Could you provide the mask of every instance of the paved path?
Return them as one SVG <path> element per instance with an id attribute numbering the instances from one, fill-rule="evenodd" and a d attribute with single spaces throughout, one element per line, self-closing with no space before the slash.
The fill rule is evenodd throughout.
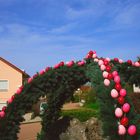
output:
<path id="1" fill-rule="evenodd" d="M 37 135 L 38 131 L 39 133 L 41 129 L 41 124 L 38 122 L 35 123 L 23 124 L 19 127 L 21 127 L 20 134 L 18 134 L 19 138 L 18 140 L 36 140 Z"/>
<path id="2" fill-rule="evenodd" d="M 21 123 L 26 123 L 37 122 L 41 121 L 41 118 L 37 116 L 37 117 L 34 118 L 36 119 L 31 119 L 31 117 L 32 113 L 28 113 L 24 115 L 25 121 Z M 79 109 L 80 107 L 79 103 L 66 103 L 68 104 L 64 104 L 62 110 L 68 110 L 75 109 Z"/>
<path id="3" fill-rule="evenodd" d="M 65 110 L 78 109 L 80 108 L 80 104 L 78 103 L 68 103 L 64 104 L 62 109 Z"/>
<path id="4" fill-rule="evenodd" d="M 35 119 L 31 120 L 31 113 L 29 113 L 24 116 L 25 118 L 25 122 L 22 123 L 20 127 L 21 127 L 20 133 L 18 134 L 19 138 L 19 140 L 36 140 L 37 135 L 38 131 L 39 133 L 41 129 L 41 125 L 39 121 L 41 121 L 40 117 L 36 117 Z M 66 104 L 63 106 L 63 110 L 78 109 L 80 107 L 79 104 L 80 103 L 69 103 L 67 104 Z"/>

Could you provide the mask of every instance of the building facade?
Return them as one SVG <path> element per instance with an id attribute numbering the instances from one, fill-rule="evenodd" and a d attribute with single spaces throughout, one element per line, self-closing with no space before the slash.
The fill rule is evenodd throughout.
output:
<path id="1" fill-rule="evenodd" d="M 0 108 L 1 110 L 2 106 L 6 105 L 7 100 L 14 94 L 15 94 L 15 93 L 19 86 L 21 86 L 26 79 L 30 76 L 23 71 L 18 68 L 17 67 L 6 60 L 0 57 Z"/>

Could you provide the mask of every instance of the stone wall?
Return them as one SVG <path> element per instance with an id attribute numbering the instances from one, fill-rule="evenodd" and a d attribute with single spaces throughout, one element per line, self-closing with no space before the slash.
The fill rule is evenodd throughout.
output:
<path id="1" fill-rule="evenodd" d="M 108 139 L 102 138 L 103 131 L 102 133 L 101 124 L 101 123 L 98 119 L 93 117 L 94 118 L 92 118 L 85 122 L 81 122 L 77 119 L 73 118 L 73 119 L 66 118 L 62 118 L 51 128 L 47 134 L 46 140 L 106 140 Z"/>

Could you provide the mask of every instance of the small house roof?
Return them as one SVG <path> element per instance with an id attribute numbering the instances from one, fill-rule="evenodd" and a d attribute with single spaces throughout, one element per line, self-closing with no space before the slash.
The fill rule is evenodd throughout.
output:
<path id="1" fill-rule="evenodd" d="M 1 57 L 0 56 L 0 60 L 7 64 L 8 65 L 22 74 L 24 75 L 22 76 L 29 77 L 30 77 L 26 72 L 20 69 L 8 61 Z"/>

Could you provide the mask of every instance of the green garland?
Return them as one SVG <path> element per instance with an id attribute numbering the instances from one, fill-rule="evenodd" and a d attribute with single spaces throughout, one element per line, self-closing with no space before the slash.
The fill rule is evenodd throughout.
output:
<path id="1" fill-rule="evenodd" d="M 0 113 L 0 140 L 14 140 L 18 139 L 17 134 L 20 129 L 20 123 L 24 120 L 23 115 L 30 111 L 32 109 L 32 105 L 38 102 L 40 97 L 47 97 L 47 102 L 48 106 L 44 113 L 42 117 L 42 131 L 41 129 L 42 134 L 40 138 L 41 140 L 45 140 L 45 132 L 57 121 L 60 116 L 60 112 L 63 105 L 67 99 L 71 97 L 76 89 L 87 82 L 90 81 L 97 92 L 97 96 L 100 103 L 100 114 L 101 112 L 100 118 L 103 122 L 103 128 L 105 136 L 109 136 L 111 140 L 126 139 L 124 140 L 134 139 L 134 140 L 138 139 L 139 133 L 139 124 L 136 122 L 139 120 L 139 116 L 135 113 L 133 105 L 128 97 L 126 97 L 125 101 L 131 103 L 131 109 L 127 116 L 130 119 L 129 124 L 135 124 L 137 128 L 137 133 L 131 137 L 128 133 L 122 136 L 118 135 L 118 120 L 114 114 L 115 109 L 114 105 L 120 106 L 117 101 L 111 98 L 110 92 L 114 85 L 113 79 L 109 82 L 111 82 L 109 86 L 104 86 L 104 78 L 102 77 L 102 73 L 97 63 L 90 57 L 96 54 L 90 51 L 88 54 L 88 58 L 82 61 L 79 61 L 75 63 L 72 61 L 65 65 L 63 61 L 51 68 L 47 67 L 46 69 L 36 74 L 31 78 L 29 78 L 27 82 L 21 87 L 17 91 L 14 96 L 9 99 L 7 107 L 4 107 Z M 114 62 L 110 62 L 110 66 L 111 65 L 117 62 L 112 61 Z M 116 68 L 120 73 L 120 66 Z M 100 60 L 99 58 L 95 57 L 95 58 Z"/>

